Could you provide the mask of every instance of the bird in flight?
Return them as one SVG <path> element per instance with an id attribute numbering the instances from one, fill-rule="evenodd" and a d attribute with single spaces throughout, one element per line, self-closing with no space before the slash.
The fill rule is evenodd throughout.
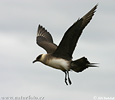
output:
<path id="1" fill-rule="evenodd" d="M 97 63 L 90 63 L 86 57 L 83 57 L 79 59 L 73 61 L 72 59 L 72 55 L 77 43 L 80 36 L 83 30 L 90 21 L 92 18 L 96 10 L 97 6 L 96 4 L 88 13 L 81 18 L 76 21 L 65 33 L 61 41 L 58 46 L 53 42 L 53 39 L 51 35 L 45 28 L 40 25 L 38 27 L 37 35 L 36 40 L 37 44 L 41 47 L 46 50 L 47 54 L 41 54 L 32 62 L 34 63 L 38 61 L 38 62 L 42 62 L 44 64 L 56 69 L 58 69 L 64 72 L 65 74 L 65 82 L 67 86 L 69 82 L 70 86 L 72 83 L 69 76 L 69 71 L 73 70 L 73 71 L 77 72 L 81 72 L 87 68 L 90 67 L 98 67 L 95 64 Z"/>

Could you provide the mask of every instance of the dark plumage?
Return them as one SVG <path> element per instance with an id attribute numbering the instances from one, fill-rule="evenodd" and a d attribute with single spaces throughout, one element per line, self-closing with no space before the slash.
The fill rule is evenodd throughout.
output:
<path id="1" fill-rule="evenodd" d="M 87 58 L 83 57 L 74 61 L 72 61 L 72 55 L 73 53 L 79 38 L 84 28 L 85 28 L 92 18 L 94 14 L 97 7 L 97 4 L 96 6 L 92 8 L 89 12 L 80 19 L 77 20 L 65 33 L 58 47 L 54 42 L 53 44 L 53 39 L 51 35 L 45 28 L 40 25 L 38 27 L 37 36 L 36 40 L 37 44 L 43 48 L 47 51 L 47 54 L 42 54 L 37 57 L 36 60 L 33 61 L 33 63 L 37 61 L 39 61 L 51 67 L 62 70 L 65 74 L 65 82 L 68 86 L 67 80 L 67 78 L 70 85 L 71 83 L 71 81 L 69 77 L 69 71 L 72 70 L 76 72 L 81 72 L 87 68 L 90 67 L 97 67 L 93 64 L 97 64 L 95 63 L 90 63 Z"/>

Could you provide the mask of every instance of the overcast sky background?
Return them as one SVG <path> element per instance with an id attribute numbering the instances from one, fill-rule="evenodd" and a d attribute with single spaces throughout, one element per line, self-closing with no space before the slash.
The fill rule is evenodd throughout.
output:
<path id="1" fill-rule="evenodd" d="M 28 95 L 39 97 L 43 97 L 47 100 L 94 100 L 94 96 L 99 97 L 115 97 L 115 0 L 0 0 L 0 96 L 14 96 L 30 96 Z M 36 41 L 36 34 L 37 28 L 39 24 L 43 25 L 52 35 L 55 43 L 58 45 L 63 36 L 65 31 L 79 18 L 86 14 L 90 9 L 94 7 L 98 2 L 99 4 L 97 11 L 92 20 L 84 30 L 82 35 L 79 40 L 77 47 L 73 55 L 73 59 L 77 59 L 84 56 L 88 58 L 90 62 L 95 62 L 99 63 L 99 68 L 90 68 L 81 73 L 70 72 L 70 77 L 73 84 L 70 86 L 66 86 L 64 82 L 64 73 L 58 70 L 51 68 L 40 63 L 33 64 L 32 62 L 39 54 L 46 53 L 43 49 L 37 46 Z"/>

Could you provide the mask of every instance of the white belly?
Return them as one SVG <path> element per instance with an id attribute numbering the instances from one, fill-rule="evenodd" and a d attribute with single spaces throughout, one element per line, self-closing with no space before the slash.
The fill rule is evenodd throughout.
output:
<path id="1" fill-rule="evenodd" d="M 57 69 L 64 70 L 69 70 L 70 68 L 69 69 L 70 62 L 63 59 L 53 58 L 55 59 L 48 60 L 46 64 L 47 65 Z"/>
<path id="2" fill-rule="evenodd" d="M 72 61 L 69 61 L 62 59 L 54 57 L 53 57 L 50 55 L 46 54 L 42 54 L 42 58 L 41 56 L 40 62 L 41 62 L 51 67 L 62 70 L 62 71 L 66 70 L 70 70 L 70 62 Z"/>

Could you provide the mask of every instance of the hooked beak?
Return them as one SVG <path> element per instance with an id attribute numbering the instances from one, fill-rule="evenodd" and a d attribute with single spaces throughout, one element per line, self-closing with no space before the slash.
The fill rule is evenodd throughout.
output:
<path id="1" fill-rule="evenodd" d="M 99 67 L 94 64 L 99 64 L 97 63 L 91 63 L 86 65 L 89 67 Z"/>
<path id="2" fill-rule="evenodd" d="M 37 60 L 34 60 L 33 63 L 37 62 Z"/>

